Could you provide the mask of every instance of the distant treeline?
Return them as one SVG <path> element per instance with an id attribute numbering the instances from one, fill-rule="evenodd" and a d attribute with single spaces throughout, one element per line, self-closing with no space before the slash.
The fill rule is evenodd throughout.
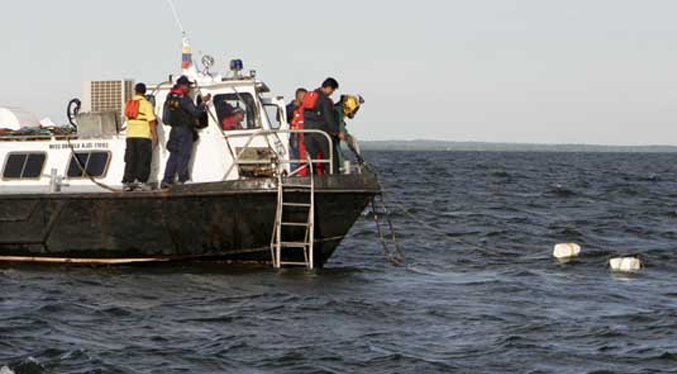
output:
<path id="1" fill-rule="evenodd" d="M 360 143 L 365 150 L 420 151 L 474 151 L 497 152 L 578 152 L 582 153 L 589 152 L 623 153 L 677 153 L 677 146 L 610 146 L 575 144 L 532 144 L 465 142 L 458 142 L 416 140 L 412 141 L 365 141 Z"/>

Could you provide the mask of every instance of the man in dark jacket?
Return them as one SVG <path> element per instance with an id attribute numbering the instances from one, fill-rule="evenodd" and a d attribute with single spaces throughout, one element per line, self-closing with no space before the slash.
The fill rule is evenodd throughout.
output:
<path id="1" fill-rule="evenodd" d="M 286 107 L 287 123 L 291 125 L 294 118 L 294 113 L 302 104 L 304 99 L 307 92 L 306 88 L 298 88 L 295 93 L 295 99 L 289 103 Z"/>
<path id="2" fill-rule="evenodd" d="M 307 93 L 306 88 L 297 88 L 295 95 L 295 99 L 287 105 L 286 110 L 287 118 L 287 122 L 292 130 L 304 130 L 303 121 L 303 102 Z M 306 158 L 305 144 L 300 143 L 305 141 L 303 134 L 297 133 L 293 134 L 290 134 L 290 160 L 302 160 Z M 294 171 L 300 167 L 300 163 L 294 161 L 291 165 L 291 170 Z M 305 176 L 308 171 L 304 170 L 299 173 L 299 175 Z"/>
<path id="3" fill-rule="evenodd" d="M 314 108 L 305 110 L 304 115 L 304 123 L 305 129 L 318 130 L 326 132 L 332 139 L 332 143 L 338 143 L 342 137 L 339 124 L 334 113 L 334 104 L 330 98 L 339 87 L 339 83 L 333 78 L 329 78 L 324 81 L 321 88 L 315 91 L 318 95 L 316 104 Z M 328 144 L 326 138 L 319 134 L 306 134 L 305 141 L 307 151 L 312 159 L 329 159 L 330 146 L 333 150 L 334 144 Z M 339 163 L 337 155 L 333 155 L 333 173 L 339 173 Z"/>
<path id="4" fill-rule="evenodd" d="M 193 132 L 198 122 L 198 119 L 206 113 L 206 105 L 211 99 L 211 95 L 205 96 L 201 105 L 197 107 L 189 95 L 190 91 L 190 82 L 187 77 L 183 76 L 178 79 L 176 84 L 168 95 L 164 105 L 163 116 L 163 121 L 171 127 L 167 149 L 171 152 L 166 166 L 164 178 L 162 182 L 162 188 L 168 188 L 175 183 L 177 173 L 180 184 L 186 183 L 190 179 L 189 165 L 192 154 L 193 142 Z"/>

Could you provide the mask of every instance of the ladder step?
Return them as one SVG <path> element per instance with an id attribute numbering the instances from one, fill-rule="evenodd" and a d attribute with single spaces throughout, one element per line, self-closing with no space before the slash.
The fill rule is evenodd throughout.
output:
<path id="1" fill-rule="evenodd" d="M 298 223 L 286 222 L 282 222 L 281 225 L 287 227 L 310 227 L 311 225 L 307 223 Z"/>
<path id="2" fill-rule="evenodd" d="M 283 182 L 282 187 L 285 188 L 291 188 L 308 189 L 312 189 L 312 186 L 310 185 L 291 184 L 284 184 Z"/>
<path id="3" fill-rule="evenodd" d="M 306 267 L 310 264 L 302 262 L 281 262 L 280 265 L 297 266 L 306 266 Z"/>
<path id="4" fill-rule="evenodd" d="M 289 207 L 308 208 L 312 207 L 312 205 L 311 204 L 299 203 L 283 203 L 284 206 Z"/>
<path id="5" fill-rule="evenodd" d="M 302 249 L 300 248 L 305 248 L 310 245 L 310 243 L 298 242 L 281 242 L 280 245 L 281 247 L 290 248 L 297 248 Z"/>

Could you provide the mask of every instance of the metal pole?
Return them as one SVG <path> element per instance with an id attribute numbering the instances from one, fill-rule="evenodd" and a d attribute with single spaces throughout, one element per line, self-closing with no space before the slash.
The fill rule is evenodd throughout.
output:
<path id="1" fill-rule="evenodd" d="M 180 20 L 180 18 L 172 0 L 167 0 L 167 2 L 172 12 L 178 27 L 184 37 L 186 36 L 186 33 L 184 29 Z"/>

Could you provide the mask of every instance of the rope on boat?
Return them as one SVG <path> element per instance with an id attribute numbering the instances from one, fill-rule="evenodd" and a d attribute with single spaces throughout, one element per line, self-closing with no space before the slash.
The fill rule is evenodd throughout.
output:
<path id="1" fill-rule="evenodd" d="M 396 253 L 404 261 L 397 264 L 398 260 L 391 261 L 393 251 L 388 248 L 382 233 L 382 228 L 377 220 L 377 228 L 380 239 L 386 253 L 386 259 L 391 262 L 399 265 L 406 264 L 406 259 L 404 256 L 404 252 L 400 247 L 395 234 L 394 227 L 390 219 L 385 202 L 385 197 L 389 196 L 389 203 L 396 207 L 411 220 L 422 227 L 427 229 L 432 232 L 442 235 L 459 244 L 473 249 L 479 252 L 487 254 L 494 254 L 495 250 L 472 243 L 457 237 L 421 219 L 415 215 L 403 204 L 395 198 L 393 194 L 386 189 L 372 165 L 366 165 L 375 173 L 380 190 L 379 196 L 384 210 L 386 219 L 392 234 L 392 241 L 396 249 Z M 374 216 L 377 217 L 376 209 L 372 208 L 374 211 Z M 372 207 L 374 207 L 376 198 L 372 202 Z"/>
<path id="2" fill-rule="evenodd" d="M 404 251 L 401 247 L 385 201 L 385 196 L 386 190 L 379 177 L 379 175 L 372 165 L 363 162 L 364 167 L 371 170 L 376 177 L 377 182 L 379 186 L 380 192 L 377 196 L 373 197 L 371 202 L 372 214 L 377 230 L 378 237 L 383 249 L 386 260 L 392 264 L 398 266 L 408 266 L 406 255 Z M 388 241 L 386 234 L 382 224 L 382 217 L 385 222 L 390 233 Z"/>
<path id="3" fill-rule="evenodd" d="M 391 219 L 382 193 L 378 195 L 379 200 L 377 204 L 377 197 L 372 198 L 372 213 L 375 224 L 376 224 L 378 236 L 383 249 L 386 260 L 392 264 L 398 266 L 407 266 L 407 261 L 406 256 L 400 245 Z M 390 233 L 389 237 L 391 246 L 389 245 L 389 241 L 382 226 L 381 221 L 382 216 L 384 219 Z M 380 205 L 380 210 L 379 212 L 378 205 Z"/>
<path id="4" fill-rule="evenodd" d="M 119 189 L 116 189 L 110 186 L 98 181 L 93 177 L 87 173 L 86 169 L 79 158 L 71 142 L 70 136 L 66 136 L 66 140 L 73 157 L 82 171 L 85 177 L 86 177 L 93 183 L 97 186 L 105 190 L 115 193 L 123 193 L 123 191 Z"/>
<path id="5" fill-rule="evenodd" d="M 496 252 L 489 248 L 480 246 L 476 244 L 469 242 L 457 237 L 455 237 L 451 234 L 434 226 L 429 223 L 424 221 L 416 216 L 406 207 L 400 203 L 395 201 L 396 202 L 390 202 L 394 205 L 403 213 L 409 218 L 421 226 L 431 231 L 444 236 L 454 241 L 459 244 L 473 249 L 485 253 L 492 254 Z"/>

